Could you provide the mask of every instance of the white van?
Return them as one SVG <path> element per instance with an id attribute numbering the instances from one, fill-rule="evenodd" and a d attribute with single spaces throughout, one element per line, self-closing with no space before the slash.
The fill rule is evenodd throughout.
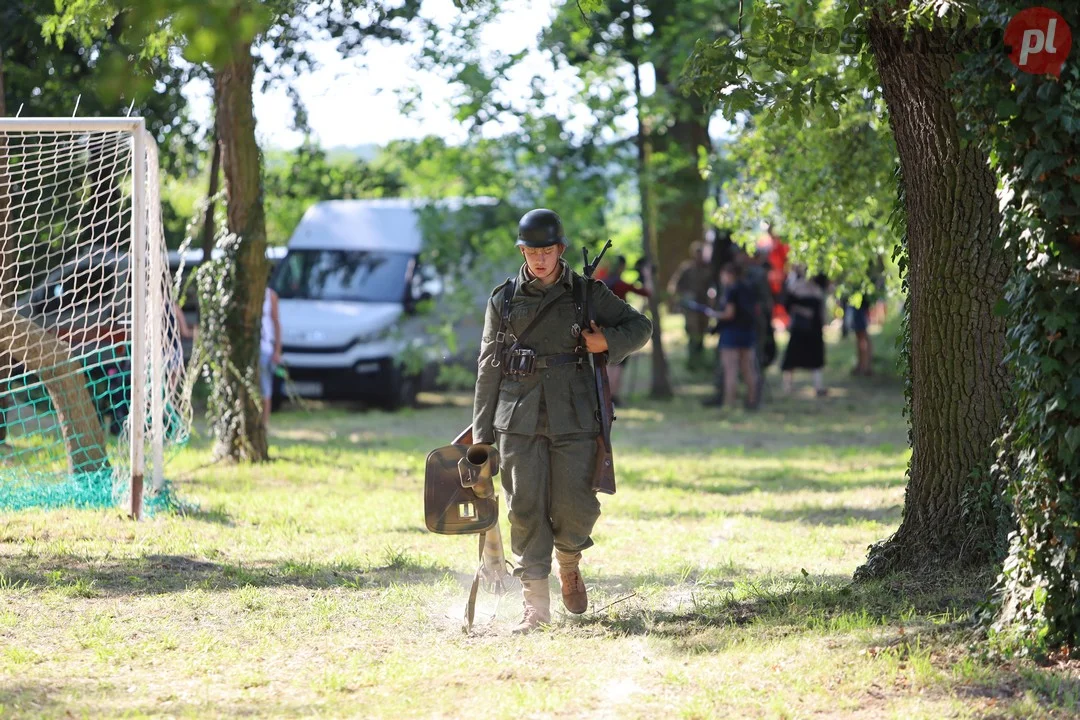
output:
<path id="1" fill-rule="evenodd" d="M 419 374 L 406 372 L 400 362 L 405 348 L 425 346 L 424 321 L 415 314 L 417 303 L 439 295 L 443 286 L 437 276 L 417 263 L 423 244 L 418 212 L 431 201 L 397 199 L 323 201 L 308 209 L 289 241 L 287 253 L 274 272 L 270 285 L 278 293 L 283 346 L 283 360 L 292 386 L 288 389 L 302 397 L 370 400 L 391 408 L 413 403 L 420 384 Z M 466 203 L 489 204 L 486 198 Z"/>

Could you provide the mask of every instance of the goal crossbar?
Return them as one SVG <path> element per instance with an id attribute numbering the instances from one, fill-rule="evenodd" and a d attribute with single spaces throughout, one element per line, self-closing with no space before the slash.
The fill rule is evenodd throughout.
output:
<path id="1" fill-rule="evenodd" d="M 0 130 L 12 132 L 91 132 L 124 131 L 133 133 L 145 128 L 145 120 L 140 117 L 65 118 L 50 118 L 15 117 L 11 118 L 0 118 Z"/>

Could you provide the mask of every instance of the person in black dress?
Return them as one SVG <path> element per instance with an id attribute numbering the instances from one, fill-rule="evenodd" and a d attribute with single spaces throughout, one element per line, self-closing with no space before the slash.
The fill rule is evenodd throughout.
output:
<path id="1" fill-rule="evenodd" d="M 815 392 L 819 397 L 827 394 L 823 381 L 823 369 L 825 362 L 825 350 L 823 334 L 827 280 L 821 273 L 808 281 L 805 276 L 805 268 L 799 266 L 787 288 L 785 306 L 791 318 L 789 340 L 782 363 L 784 393 L 791 392 L 795 369 L 812 370 Z"/>

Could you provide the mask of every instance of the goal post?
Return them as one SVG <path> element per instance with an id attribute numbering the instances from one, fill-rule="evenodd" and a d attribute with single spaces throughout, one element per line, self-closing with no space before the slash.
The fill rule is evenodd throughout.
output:
<path id="1" fill-rule="evenodd" d="M 161 222 L 157 149 L 141 118 L 0 118 L 0 510 L 62 505 L 99 506 L 125 501 L 136 519 L 142 515 L 145 481 L 153 495 L 162 491 L 165 445 L 186 441 L 190 426 L 190 404 L 185 394 L 183 358 Z"/>

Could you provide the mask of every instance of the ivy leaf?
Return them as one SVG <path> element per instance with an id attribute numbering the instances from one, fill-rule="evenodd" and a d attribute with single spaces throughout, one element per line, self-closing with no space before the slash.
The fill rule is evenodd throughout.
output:
<path id="1" fill-rule="evenodd" d="M 1020 107 L 1018 103 L 1011 98 L 1006 97 L 999 100 L 995 108 L 997 114 L 1000 119 L 1006 119 L 1014 117 L 1018 115 L 1020 111 Z"/>

